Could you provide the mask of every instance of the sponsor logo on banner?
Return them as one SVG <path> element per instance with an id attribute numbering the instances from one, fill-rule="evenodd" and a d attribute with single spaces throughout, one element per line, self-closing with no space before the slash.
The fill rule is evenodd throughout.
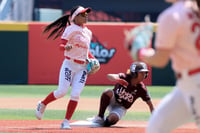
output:
<path id="1" fill-rule="evenodd" d="M 116 52 L 116 49 L 114 48 L 108 49 L 99 41 L 98 40 L 94 35 L 93 38 L 93 39 L 90 44 L 90 50 L 91 52 L 100 63 L 101 64 L 107 64 L 112 57 L 113 57 Z"/>

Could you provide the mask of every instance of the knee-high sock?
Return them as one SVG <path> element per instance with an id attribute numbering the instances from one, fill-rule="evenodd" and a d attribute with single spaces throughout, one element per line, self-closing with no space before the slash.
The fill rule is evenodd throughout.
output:
<path id="1" fill-rule="evenodd" d="M 67 107 L 67 111 L 65 117 L 65 119 L 70 120 L 77 106 L 78 102 L 79 101 L 76 101 L 70 100 Z"/>
<path id="2" fill-rule="evenodd" d="M 53 92 L 52 92 L 41 102 L 46 105 L 55 100 L 56 100 L 56 99 Z"/>
<path id="3" fill-rule="evenodd" d="M 110 102 L 110 97 L 107 95 L 103 93 L 101 97 L 99 111 L 98 116 L 99 116 L 103 118 L 104 118 L 104 114 L 106 109 Z"/>

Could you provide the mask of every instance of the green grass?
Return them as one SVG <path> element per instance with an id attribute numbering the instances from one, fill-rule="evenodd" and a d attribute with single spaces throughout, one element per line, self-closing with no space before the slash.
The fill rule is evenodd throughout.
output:
<path id="1" fill-rule="evenodd" d="M 40 97 L 44 97 L 52 91 L 56 89 L 57 87 L 57 85 L 0 85 L 0 97 L 33 97 L 31 98 Z M 105 89 L 110 88 L 111 88 L 112 90 L 113 86 L 85 86 L 85 87 L 82 93 L 81 92 L 81 97 L 94 98 L 98 98 Z M 172 90 L 172 87 L 164 86 L 147 86 L 148 89 L 152 98 L 156 99 L 160 99 Z M 69 96 L 71 91 L 71 87 L 69 90 L 69 91 L 66 96 Z"/>
<path id="2" fill-rule="evenodd" d="M 18 98 L 22 97 L 37 98 L 42 98 L 46 97 L 49 93 L 57 88 L 57 85 L 0 85 L 0 97 L 11 97 Z M 32 120 L 36 119 L 34 115 L 35 110 L 21 109 L 17 109 L 17 105 L 16 104 L 16 109 L 0 109 L 0 120 L 2 119 L 6 119 L 27 120 Z M 86 86 L 81 94 L 81 98 L 100 98 L 101 93 L 107 88 L 113 88 L 113 86 Z M 172 87 L 158 86 L 147 86 L 148 89 L 153 100 L 154 99 L 160 99 L 162 98 L 168 93 L 172 90 Z M 127 112 L 126 116 L 121 120 L 126 120 L 145 121 L 149 119 L 150 113 L 148 112 L 139 112 L 127 111 Z M 44 115 L 44 119 L 53 120 L 59 119 L 63 119 L 65 115 L 66 110 L 46 110 L 45 114 Z M 74 114 L 72 118 L 72 120 L 84 120 L 89 117 L 91 117 L 97 114 L 97 111 L 81 111 L 77 110 Z M 71 89 L 70 89 L 66 96 L 67 97 L 69 97 Z"/>
<path id="3" fill-rule="evenodd" d="M 39 97 L 43 97 L 50 93 L 52 91 L 56 89 L 57 89 L 57 85 L 0 85 L 0 97 L 34 97 L 32 98 Z M 99 96 L 103 91 L 106 87 L 107 88 L 112 86 L 86 86 L 83 91 L 81 95 L 82 97 L 86 97 L 93 98 L 99 97 Z M 68 94 L 67 92 L 67 96 L 69 96 L 71 91 L 71 89 L 70 87 Z"/>
<path id="4" fill-rule="evenodd" d="M 25 109 L 1 109 L 0 112 L 0 120 L 32 120 L 36 120 L 35 115 L 34 117 L 35 110 Z M 130 120 L 141 121 L 145 121 L 149 119 L 150 113 L 148 112 L 127 112 L 127 113 L 123 119 L 121 120 L 132 121 Z M 66 110 L 46 110 L 44 116 L 43 120 L 61 120 L 64 118 Z M 84 111 L 76 110 L 72 118 L 72 120 L 86 120 L 86 118 L 92 117 L 96 115 L 97 113 L 97 111 Z M 107 115 L 107 112 L 106 113 Z"/>

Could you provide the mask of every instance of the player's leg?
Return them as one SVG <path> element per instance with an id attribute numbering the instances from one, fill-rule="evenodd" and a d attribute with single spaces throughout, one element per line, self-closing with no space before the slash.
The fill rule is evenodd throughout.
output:
<path id="1" fill-rule="evenodd" d="M 173 91 L 165 97 L 154 111 L 149 121 L 147 128 L 147 133 L 169 133 L 174 129 L 183 124 L 189 121 L 191 118 L 190 112 L 185 101 L 184 96 L 180 90 L 176 88 Z"/>
<path id="2" fill-rule="evenodd" d="M 113 91 L 109 89 L 108 89 L 104 91 L 101 96 L 99 109 L 98 116 L 102 118 L 103 120 L 104 118 L 104 116 L 106 109 L 110 103 L 110 101 L 113 96 Z"/>
<path id="3" fill-rule="evenodd" d="M 73 77 L 72 86 L 71 84 L 72 88 L 70 99 L 67 106 L 67 110 L 66 112 L 65 119 L 61 125 L 61 128 L 64 129 L 70 129 L 69 122 L 69 121 L 71 118 L 77 106 L 79 99 L 81 93 L 85 85 L 85 84 L 87 77 L 87 72 L 85 70 L 81 70 L 77 72 L 76 73 Z"/>
<path id="4" fill-rule="evenodd" d="M 198 126 L 199 131 L 200 129 L 200 95 L 199 97 L 200 91 L 200 85 L 199 87 L 200 83 L 198 83 L 196 87 L 190 96 L 190 102 L 191 106 L 192 114 L 197 126 Z M 199 79 L 198 81 L 200 81 Z"/>
<path id="5" fill-rule="evenodd" d="M 59 82 L 57 90 L 54 91 L 49 94 L 42 102 L 42 103 L 46 105 L 53 101 L 66 95 L 67 92 L 69 88 L 73 73 L 72 75 L 72 68 L 68 66 L 70 66 L 69 64 L 71 63 L 67 60 L 64 60 L 64 61 L 60 70 L 59 78 Z"/>
<path id="6" fill-rule="evenodd" d="M 125 115 L 127 110 L 122 106 L 120 105 L 116 105 L 112 104 L 114 105 L 109 106 L 109 112 L 110 112 L 108 116 L 107 116 L 105 121 L 104 124 L 105 127 L 108 127 L 115 124 Z"/>
<path id="7" fill-rule="evenodd" d="M 188 102 L 190 106 L 192 116 L 196 123 L 199 129 L 200 129 L 200 95 L 199 97 L 200 91 L 200 74 L 194 74 L 196 75 L 188 76 L 186 77 L 181 80 L 178 81 L 178 83 L 179 87 L 183 89 L 184 90 L 184 94 L 188 97 L 189 101 L 188 99 L 189 102 Z"/>
<path id="8" fill-rule="evenodd" d="M 60 70 L 59 81 L 58 87 L 57 90 L 56 90 L 52 92 L 43 100 L 38 102 L 38 103 L 35 115 L 36 115 L 37 119 L 42 119 L 43 115 L 44 112 L 47 105 L 52 102 L 59 98 L 60 98 L 66 95 L 67 92 L 70 85 L 70 84 L 72 77 L 72 71 L 70 67 L 68 67 L 69 63 L 71 63 L 66 60 L 64 60 L 62 66 Z"/>
<path id="9" fill-rule="evenodd" d="M 110 113 L 106 118 L 105 123 L 104 121 L 104 126 L 107 127 L 108 127 L 115 124 L 119 121 L 119 116 L 115 113 Z"/>
<path id="10" fill-rule="evenodd" d="M 87 120 L 97 124 L 99 124 L 99 126 L 104 126 L 104 115 L 107 108 L 108 107 L 113 96 L 113 90 L 109 89 L 106 90 L 101 94 L 100 103 L 98 114 L 97 116 L 90 118 L 87 119 Z"/>
<path id="11" fill-rule="evenodd" d="M 74 65 L 73 67 L 72 62 L 66 59 L 65 59 L 61 68 L 59 76 L 59 82 L 57 90 L 54 91 L 54 95 L 56 99 L 60 98 L 65 96 L 69 88 L 72 81 L 73 75 L 74 77 L 74 71 L 73 73 Z"/>
<path id="12" fill-rule="evenodd" d="M 197 124 L 199 131 L 200 129 L 200 95 L 199 97 L 200 92 L 199 92 L 195 94 L 190 96 L 189 98 L 190 100 L 191 110 L 193 118 L 195 120 L 196 126 Z M 198 91 L 200 91 L 199 89 Z"/>

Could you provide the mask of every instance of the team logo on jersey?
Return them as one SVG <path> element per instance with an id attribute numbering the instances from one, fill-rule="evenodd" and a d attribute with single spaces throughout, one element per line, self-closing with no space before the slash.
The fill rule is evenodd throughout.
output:
<path id="1" fill-rule="evenodd" d="M 133 103 L 133 95 L 128 92 L 126 92 L 126 91 L 123 87 L 119 88 L 116 90 L 116 92 L 117 96 L 118 95 L 120 100 L 117 101 L 121 102 L 122 99 L 131 103 L 132 101 Z"/>
<path id="2" fill-rule="evenodd" d="M 96 60 L 97 58 L 98 60 L 101 64 L 105 64 L 109 62 L 109 60 L 113 57 L 116 52 L 116 49 L 114 48 L 109 49 L 105 48 L 103 44 L 99 41 L 98 40 L 93 34 L 93 39 L 90 44 L 90 49 L 91 53 L 95 56 Z"/>

